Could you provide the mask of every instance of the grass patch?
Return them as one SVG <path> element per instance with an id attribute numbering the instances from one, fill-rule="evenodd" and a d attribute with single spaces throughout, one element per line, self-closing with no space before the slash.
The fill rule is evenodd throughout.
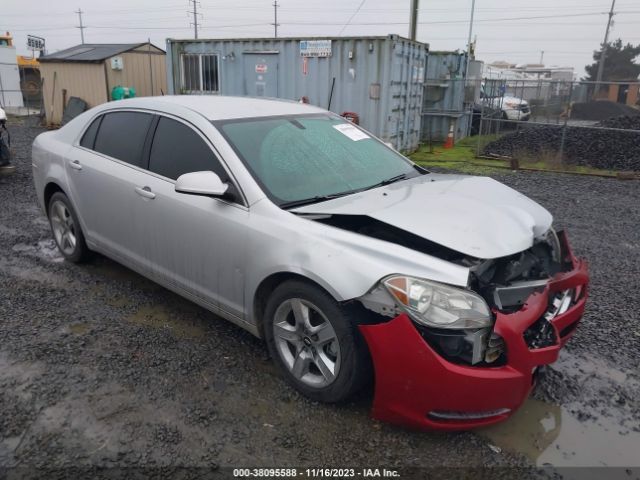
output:
<path id="1" fill-rule="evenodd" d="M 498 137 L 494 135 L 489 135 L 480 137 L 467 137 L 457 142 L 453 148 L 449 149 L 444 149 L 441 144 L 433 145 L 431 149 L 429 145 L 423 145 L 415 152 L 409 156 L 413 161 L 422 166 L 429 168 L 438 168 L 454 170 L 466 173 L 486 175 L 498 172 L 500 166 L 506 165 L 505 161 L 497 160 L 492 160 L 476 158 L 476 151 L 479 140 L 482 146 Z"/>
<path id="2" fill-rule="evenodd" d="M 475 157 L 479 141 L 481 150 L 486 144 L 498 138 L 498 135 L 486 135 L 479 137 L 467 137 L 457 142 L 452 149 L 444 149 L 441 144 L 431 146 L 423 145 L 415 152 L 408 156 L 416 163 L 427 168 L 439 168 L 473 174 L 486 175 L 509 172 L 509 160 Z M 521 168 L 555 172 L 612 176 L 616 176 L 616 171 L 600 169 L 584 166 L 575 166 L 562 163 L 552 151 L 544 155 L 534 157 L 525 154 L 517 156 Z"/>

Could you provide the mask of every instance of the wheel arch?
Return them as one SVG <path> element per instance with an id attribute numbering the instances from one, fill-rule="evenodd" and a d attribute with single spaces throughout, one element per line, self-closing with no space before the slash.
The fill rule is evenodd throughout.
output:
<path id="1" fill-rule="evenodd" d="M 43 194 L 43 205 L 48 218 L 49 213 L 48 211 L 49 207 L 49 203 L 51 198 L 56 192 L 60 192 L 64 194 L 68 198 L 69 196 L 59 184 L 54 181 L 49 181 L 45 186 Z"/>
<path id="2" fill-rule="evenodd" d="M 268 300 L 273 291 L 280 285 L 286 281 L 291 280 L 299 280 L 320 289 L 329 295 L 338 302 L 342 300 L 330 286 L 326 286 L 316 280 L 297 272 L 287 271 L 281 271 L 270 274 L 260 282 L 253 295 L 252 300 L 251 313 L 256 324 L 258 332 L 261 338 L 264 338 L 264 314 Z"/>

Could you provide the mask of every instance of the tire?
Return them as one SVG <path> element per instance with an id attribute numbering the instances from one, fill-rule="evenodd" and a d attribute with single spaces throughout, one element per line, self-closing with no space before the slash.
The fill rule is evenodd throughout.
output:
<path id="1" fill-rule="evenodd" d="M 60 252 L 66 260 L 75 263 L 81 263 L 89 258 L 90 252 L 86 244 L 84 236 L 76 213 L 66 195 L 61 192 L 57 192 L 52 195 L 47 208 L 50 225 L 54 239 Z"/>
<path id="2" fill-rule="evenodd" d="M 365 340 L 357 329 L 357 313 L 355 308 L 339 305 L 328 293 L 313 285 L 299 280 L 289 280 L 277 287 L 268 300 L 265 311 L 264 330 L 269 352 L 289 384 L 306 396 L 316 401 L 327 403 L 344 402 L 369 383 L 372 377 L 371 361 Z M 308 322 L 297 320 L 306 316 Z"/>

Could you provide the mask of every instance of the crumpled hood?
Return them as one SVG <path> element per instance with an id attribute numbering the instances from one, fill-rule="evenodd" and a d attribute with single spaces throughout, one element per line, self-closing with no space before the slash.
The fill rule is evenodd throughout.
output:
<path id="1" fill-rule="evenodd" d="M 294 209 L 295 213 L 345 215 L 366 215 L 467 255 L 484 259 L 498 258 L 525 250 L 533 245 L 534 239 L 542 236 L 552 225 L 552 216 L 547 210 L 518 192 L 490 178 L 456 175 L 427 174 L 409 180 L 335 199 Z"/>

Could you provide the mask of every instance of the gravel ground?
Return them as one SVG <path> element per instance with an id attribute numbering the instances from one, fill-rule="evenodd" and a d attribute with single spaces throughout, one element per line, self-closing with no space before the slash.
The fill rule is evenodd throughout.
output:
<path id="1" fill-rule="evenodd" d="M 54 247 L 46 220 L 36 205 L 30 170 L 30 144 L 41 129 L 14 125 L 12 130 L 17 174 L 0 178 L 0 438 L 0 467 L 54 468 L 159 467 L 170 477 L 177 467 L 204 467 L 224 472 L 227 466 L 351 466 L 399 468 L 418 467 L 494 467 L 492 478 L 514 477 L 514 468 L 544 464 L 524 448 L 514 448 L 509 436 L 500 444 L 492 430 L 451 434 L 412 432 L 369 420 L 370 391 L 346 406 L 325 406 L 300 397 L 279 378 L 263 344 L 251 335 L 106 258 L 97 256 L 91 263 L 79 266 L 63 262 Z M 639 184 L 586 177 L 517 172 L 497 178 L 544 204 L 568 230 L 577 253 L 590 259 L 593 277 L 592 298 L 583 323 L 558 365 L 543 378 L 534 395 L 541 405 L 560 408 L 587 426 L 606 420 L 616 426 L 622 443 L 632 442 L 640 428 L 638 367 L 640 328 L 637 321 L 639 281 Z M 571 460 L 571 445 L 558 444 L 560 436 L 548 444 Z M 529 468 L 518 473 L 520 477 L 548 474 Z"/>

